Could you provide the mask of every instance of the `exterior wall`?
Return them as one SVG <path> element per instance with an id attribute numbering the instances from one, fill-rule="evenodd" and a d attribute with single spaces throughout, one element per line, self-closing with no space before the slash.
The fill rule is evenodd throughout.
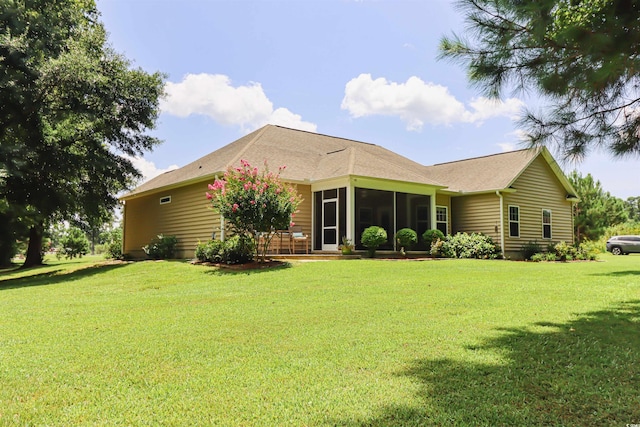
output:
<path id="1" fill-rule="evenodd" d="M 556 243 L 560 241 L 564 241 L 570 244 L 574 243 L 571 202 L 566 200 L 566 190 L 556 178 L 548 163 L 544 160 L 542 156 L 538 156 L 534 161 L 512 185 L 516 192 L 504 194 L 505 236 L 505 253 L 519 253 L 523 245 L 530 241 L 537 241 L 544 249 L 548 243 Z M 508 205 L 517 205 L 520 209 L 520 238 L 509 238 Z M 551 239 L 543 239 L 542 214 L 542 209 L 550 209 L 552 213 L 552 234 Z"/>
<path id="2" fill-rule="evenodd" d="M 146 245 L 158 234 L 175 235 L 178 239 L 178 258 L 194 258 L 197 242 L 210 240 L 214 232 L 217 239 L 222 238 L 220 226 L 220 215 L 210 208 L 210 203 L 205 196 L 210 180 L 202 182 L 181 187 L 126 201 L 124 219 L 125 234 L 123 252 L 135 258 L 142 258 L 146 257 L 141 248 Z M 312 202 L 311 187 L 307 185 L 296 185 L 297 190 L 304 199 L 300 205 L 299 210 L 294 219 L 296 225 L 302 226 L 304 233 L 310 236 L 312 231 L 311 224 L 311 210 Z M 171 203 L 160 205 L 160 197 L 171 196 Z M 226 224 L 225 237 L 230 235 L 228 224 Z"/>
<path id="3" fill-rule="evenodd" d="M 512 185 L 512 192 L 503 192 L 504 244 L 505 256 L 515 259 L 521 258 L 521 247 L 529 241 L 537 241 L 544 250 L 547 243 L 556 243 L 563 240 L 571 245 L 574 241 L 573 234 L 571 202 L 566 200 L 566 191 L 542 156 L 538 156 Z M 455 197 L 451 198 L 452 233 L 463 232 L 481 232 L 490 236 L 496 244 L 500 244 L 500 198 L 494 193 L 481 194 Z M 520 217 L 520 237 L 509 237 L 509 205 L 519 207 Z M 552 213 L 552 239 L 543 239 L 542 209 L 550 209 Z"/>
<path id="4" fill-rule="evenodd" d="M 220 238 L 220 220 L 219 215 L 209 208 L 210 204 L 205 195 L 209 181 L 207 181 L 127 200 L 125 204 L 124 225 L 124 241 L 123 252 L 135 258 L 144 258 L 145 255 L 141 248 L 146 245 L 158 234 L 175 235 L 178 239 L 178 258 L 189 258 L 194 256 L 195 248 L 199 240 L 204 241 L 209 240 L 214 232 Z M 160 197 L 171 196 L 171 203 L 160 205 Z"/>
<path id="5" fill-rule="evenodd" d="M 489 236 L 498 244 L 500 243 L 500 232 L 499 228 L 500 220 L 500 202 L 498 196 L 494 193 L 484 194 L 456 197 L 451 198 L 451 216 L 452 218 L 451 231 L 452 235 L 459 232 L 474 233 L 481 232 Z"/>
<path id="6" fill-rule="evenodd" d="M 293 220 L 295 224 L 301 226 L 304 234 L 309 236 L 309 240 L 311 240 L 312 232 L 312 199 L 313 197 L 310 185 L 305 185 L 299 184 L 294 186 L 299 194 L 301 195 L 303 200 L 299 206 L 298 210 Z"/>

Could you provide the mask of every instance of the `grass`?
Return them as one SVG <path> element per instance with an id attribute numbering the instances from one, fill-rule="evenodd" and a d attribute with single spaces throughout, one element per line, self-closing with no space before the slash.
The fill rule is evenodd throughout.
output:
<path id="1" fill-rule="evenodd" d="M 290 268 L 228 273 L 180 262 L 146 262 L 98 266 L 95 259 L 70 262 L 51 261 L 49 266 L 29 271 L 3 270 L 0 277 L 0 425 L 291 425 L 390 426 L 455 425 L 621 425 L 640 422 L 640 256 L 604 257 L 604 263 L 526 263 L 495 261 L 338 261 L 294 264 Z"/>

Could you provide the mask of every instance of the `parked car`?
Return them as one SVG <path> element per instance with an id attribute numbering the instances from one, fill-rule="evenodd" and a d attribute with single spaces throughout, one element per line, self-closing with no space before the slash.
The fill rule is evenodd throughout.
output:
<path id="1" fill-rule="evenodd" d="M 630 253 L 640 253 L 640 236 L 612 236 L 606 243 L 606 250 L 610 252 L 614 255 L 626 255 Z"/>

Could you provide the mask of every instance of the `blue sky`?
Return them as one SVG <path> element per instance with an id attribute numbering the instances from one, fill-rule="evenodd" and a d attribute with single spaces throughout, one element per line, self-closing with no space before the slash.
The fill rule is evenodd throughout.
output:
<path id="1" fill-rule="evenodd" d="M 113 48 L 147 71 L 160 71 L 167 74 L 167 96 L 162 102 L 158 126 L 152 133 L 165 142 L 135 163 L 149 177 L 171 168 L 182 166 L 227 144 L 267 123 L 272 123 L 377 144 L 426 165 L 519 149 L 519 133 L 515 122 L 522 107 L 535 101 L 510 92 L 498 102 L 485 99 L 479 91 L 468 84 L 464 70 L 460 65 L 437 59 L 439 41 L 443 35 L 464 32 L 461 17 L 449 0 L 409 1 L 359 0 L 219 1 L 209 0 L 97 0 Z M 563 165 L 566 172 L 576 168 L 584 174 L 589 173 L 602 182 L 604 189 L 621 198 L 640 195 L 640 183 L 636 177 L 640 163 L 638 159 L 617 161 L 602 153 L 593 153 L 580 165 Z"/>

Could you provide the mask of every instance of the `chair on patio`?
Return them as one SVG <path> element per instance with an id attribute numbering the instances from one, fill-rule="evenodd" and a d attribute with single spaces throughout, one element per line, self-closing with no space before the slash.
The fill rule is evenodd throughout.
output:
<path id="1" fill-rule="evenodd" d="M 289 227 L 290 245 L 290 253 L 295 255 L 296 251 L 296 246 L 298 242 L 302 243 L 304 245 L 305 253 L 308 254 L 309 252 L 309 246 L 308 242 L 309 240 L 307 235 L 303 234 L 302 226 L 297 225 Z"/>

